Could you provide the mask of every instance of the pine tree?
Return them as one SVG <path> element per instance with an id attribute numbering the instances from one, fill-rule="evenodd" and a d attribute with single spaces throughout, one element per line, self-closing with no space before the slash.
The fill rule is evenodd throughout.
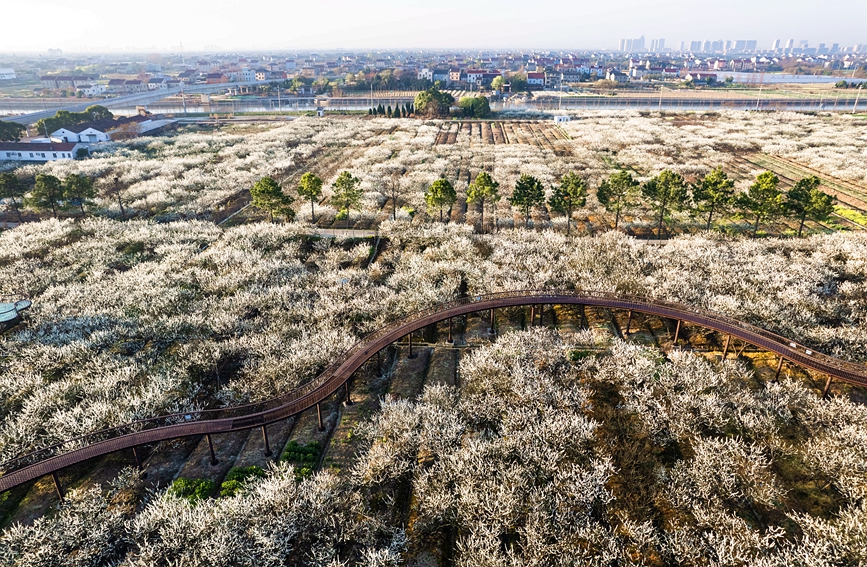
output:
<path id="1" fill-rule="evenodd" d="M 834 211 L 835 198 L 818 189 L 820 181 L 815 175 L 797 181 L 786 195 L 785 209 L 791 213 L 799 220 L 798 237 L 801 236 L 806 219 L 811 219 L 818 222 L 826 221 Z"/>
<path id="2" fill-rule="evenodd" d="M 69 203 L 77 202 L 83 217 L 85 214 L 84 205 L 86 201 L 95 197 L 96 193 L 94 188 L 92 179 L 83 175 L 75 174 L 71 174 L 63 181 L 63 196 Z"/>
<path id="3" fill-rule="evenodd" d="M 23 222 L 20 211 L 19 200 L 23 200 L 25 193 L 25 187 L 12 172 L 8 172 L 0 173 L 0 199 L 8 199 L 19 220 L 19 223 Z"/>
<path id="4" fill-rule="evenodd" d="M 747 217 L 754 217 L 753 237 L 756 237 L 760 222 L 774 219 L 784 213 L 785 207 L 783 195 L 778 188 L 779 179 L 773 172 L 767 171 L 758 176 L 747 192 L 740 194 L 736 200 L 736 204 L 741 210 L 741 215 Z"/>
<path id="5" fill-rule="evenodd" d="M 495 205 L 500 199 L 498 189 L 499 183 L 493 180 L 489 173 L 485 172 L 480 172 L 474 181 L 467 188 L 467 203 L 473 204 L 477 203 L 481 203 L 481 230 L 484 231 L 484 209 L 486 201 Z M 494 214 L 497 210 L 494 206 Z M 496 227 L 496 215 L 495 217 L 495 229 Z"/>
<path id="6" fill-rule="evenodd" d="M 660 174 L 646 182 L 642 187 L 642 193 L 654 210 L 658 212 L 658 226 L 657 235 L 661 238 L 666 211 L 681 210 L 685 204 L 688 193 L 681 175 L 670 170 L 663 170 Z"/>
<path id="7" fill-rule="evenodd" d="M 361 203 L 362 191 L 357 187 L 360 183 L 360 179 L 353 177 L 348 171 L 344 171 L 339 174 L 333 185 L 333 195 L 330 202 L 340 211 L 346 213 L 346 228 L 349 229 L 349 216 L 352 209 L 357 209 Z"/>
<path id="8" fill-rule="evenodd" d="M 622 212 L 627 210 L 635 205 L 635 200 L 638 183 L 632 178 L 631 174 L 625 171 L 620 171 L 613 174 L 607 179 L 602 181 L 597 191 L 597 199 L 605 208 L 609 212 L 615 212 L 615 231 L 618 227 Z"/>
<path id="9" fill-rule="evenodd" d="M 701 182 L 693 186 L 693 200 L 695 204 L 694 210 L 701 215 L 707 213 L 706 230 L 710 230 L 713 217 L 715 213 L 723 213 L 729 209 L 734 201 L 734 181 L 729 179 L 721 168 L 717 168 L 703 178 Z"/>
<path id="10" fill-rule="evenodd" d="M 321 196 L 323 183 L 320 178 L 311 172 L 307 172 L 301 176 L 297 190 L 299 196 L 306 198 L 310 201 L 311 209 L 311 223 L 315 224 L 314 202 Z"/>
<path id="11" fill-rule="evenodd" d="M 575 209 L 585 206 L 587 191 L 586 184 L 583 179 L 573 172 L 569 172 L 561 178 L 560 185 L 555 187 L 552 195 L 548 202 L 549 205 L 553 211 L 565 215 L 567 220 L 567 235 L 570 234 L 571 217 Z"/>
<path id="12" fill-rule="evenodd" d="M 275 214 L 283 216 L 288 220 L 294 219 L 294 212 L 290 205 L 295 201 L 290 195 L 284 194 L 279 184 L 272 178 L 266 176 L 259 180 L 250 190 L 253 205 L 269 213 L 269 218 L 272 222 Z"/>
<path id="13" fill-rule="evenodd" d="M 512 195 L 508 200 L 511 205 L 520 209 L 524 212 L 525 218 L 525 227 L 529 227 L 529 216 L 531 208 L 539 206 L 544 204 L 544 188 L 541 182 L 536 178 L 530 175 L 522 174 L 516 183 L 514 191 Z"/>
<path id="14" fill-rule="evenodd" d="M 58 205 L 63 194 L 61 181 L 57 177 L 46 174 L 37 174 L 35 178 L 35 183 L 30 195 L 28 205 L 39 211 L 50 209 L 56 219 Z"/>
<path id="15" fill-rule="evenodd" d="M 439 208 L 439 219 L 442 223 L 443 208 L 454 204 L 457 198 L 455 190 L 450 182 L 444 178 L 440 178 L 431 185 L 425 193 L 425 201 L 429 208 Z"/>

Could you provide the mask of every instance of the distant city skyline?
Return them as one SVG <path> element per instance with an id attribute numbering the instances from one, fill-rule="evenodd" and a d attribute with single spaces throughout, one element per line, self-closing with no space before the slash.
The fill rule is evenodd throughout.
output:
<path id="1" fill-rule="evenodd" d="M 677 50 L 682 42 L 732 40 L 756 40 L 758 50 L 771 50 L 776 40 L 798 44 L 806 39 L 811 46 L 839 44 L 842 48 L 867 42 L 867 1 L 833 0 L 820 5 L 804 0 L 771 0 L 759 3 L 746 0 L 733 0 L 722 7 L 695 0 L 662 0 L 650 4 L 639 0 L 616 0 L 595 4 L 542 0 L 529 4 L 517 1 L 442 0 L 434 5 L 411 5 L 395 0 L 375 0 L 363 4 L 347 0 L 283 4 L 252 0 L 240 4 L 232 0 L 212 0 L 206 5 L 155 0 L 133 5 L 106 0 L 93 0 L 85 6 L 56 0 L 30 0 L 3 7 L 6 24 L 0 38 L 0 53 L 46 52 L 53 47 L 68 53 L 130 50 L 168 52 L 330 49 L 596 49 L 618 50 L 622 38 L 647 37 L 647 49 L 653 39 L 665 38 L 665 47 Z"/>

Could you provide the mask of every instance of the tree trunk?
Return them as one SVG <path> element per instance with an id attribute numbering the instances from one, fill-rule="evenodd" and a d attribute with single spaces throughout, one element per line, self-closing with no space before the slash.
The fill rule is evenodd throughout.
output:
<path id="1" fill-rule="evenodd" d="M 440 207 L 439 212 L 439 220 L 441 224 L 443 222 L 442 218 L 442 214 L 443 212 L 442 207 Z"/>
<path id="2" fill-rule="evenodd" d="M 396 193 L 392 193 L 392 201 L 393 217 L 393 221 L 396 221 Z"/>
<path id="3" fill-rule="evenodd" d="M 311 198 L 311 224 L 315 224 L 315 215 L 314 204 L 314 200 L 315 199 Z"/>
<path id="4" fill-rule="evenodd" d="M 23 223 L 22 217 L 21 216 L 20 209 L 13 196 L 12 201 L 12 203 L 17 215 L 19 222 L 19 224 Z"/>
<path id="5" fill-rule="evenodd" d="M 349 230 L 350 211 L 347 207 L 346 214 L 346 229 Z"/>
<path id="6" fill-rule="evenodd" d="M 482 202 L 481 215 L 480 220 L 481 224 L 480 228 L 480 232 L 484 233 L 484 206 L 485 204 L 483 200 Z"/>
<path id="7" fill-rule="evenodd" d="M 525 228 L 528 228 L 529 226 L 529 215 L 530 211 L 528 206 L 525 210 Z"/>
<path id="8" fill-rule="evenodd" d="M 711 208 L 708 218 L 706 227 L 706 231 L 709 231 L 711 226 L 712 221 L 713 209 L 714 208 Z"/>
<path id="9" fill-rule="evenodd" d="M 82 217 L 85 217 L 86 215 L 83 205 L 83 201 L 84 200 L 80 201 L 80 208 L 82 215 Z"/>
<path id="10" fill-rule="evenodd" d="M 660 215 L 658 225 L 658 239 L 662 239 L 662 228 L 664 217 L 664 208 L 662 208 L 660 212 Z"/>
<path id="11" fill-rule="evenodd" d="M 756 238 L 757 236 L 757 232 L 759 224 L 760 218 L 760 217 L 758 214 L 756 217 L 755 226 L 754 224 L 753 238 Z"/>
<path id="12" fill-rule="evenodd" d="M 57 214 L 56 207 L 54 201 L 52 201 L 51 204 L 52 209 L 54 218 L 57 218 Z"/>
<path id="13" fill-rule="evenodd" d="M 806 213 L 804 213 L 801 218 L 799 226 L 798 235 L 796 235 L 800 238 L 802 234 L 802 230 L 804 226 L 806 217 Z"/>
<path id="14" fill-rule="evenodd" d="M 570 234 L 571 213 L 571 210 L 568 210 L 567 213 L 567 236 L 571 235 Z"/>
<path id="15" fill-rule="evenodd" d="M 617 230 L 619 225 L 619 219 L 621 211 L 620 207 L 618 206 L 616 210 L 615 221 L 615 230 Z"/>
<path id="16" fill-rule="evenodd" d="M 118 202 L 120 211 L 122 216 L 122 220 L 124 221 L 126 220 L 125 215 L 125 211 L 123 207 L 119 191 L 117 193 Z"/>

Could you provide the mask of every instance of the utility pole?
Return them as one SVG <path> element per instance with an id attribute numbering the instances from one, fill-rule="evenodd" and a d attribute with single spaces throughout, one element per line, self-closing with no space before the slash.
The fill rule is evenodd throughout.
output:
<path id="1" fill-rule="evenodd" d="M 855 102 L 853 108 L 852 114 L 854 115 L 856 111 L 860 96 L 863 85 L 863 82 L 859 87 L 856 96 Z"/>

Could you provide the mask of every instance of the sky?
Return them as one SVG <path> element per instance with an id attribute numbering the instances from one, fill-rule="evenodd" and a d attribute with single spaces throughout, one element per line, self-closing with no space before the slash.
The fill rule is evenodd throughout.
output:
<path id="1" fill-rule="evenodd" d="M 121 50 L 169 53 L 202 51 L 368 49 L 617 49 L 620 39 L 644 36 L 647 40 L 664 37 L 667 47 L 679 48 L 679 41 L 757 39 L 759 49 L 769 49 L 774 39 L 808 40 L 811 47 L 835 43 L 846 46 L 867 42 L 867 0 L 727 0 L 721 3 L 698 0 L 497 0 L 438 0 L 421 3 L 403 0 L 320 0 L 316 1 L 212 0 L 201 2 L 170 0 L 90 0 L 86 2 L 67 0 L 8 1 L 0 11 L 4 24 L 0 39 L 0 53 L 44 52 L 53 47 L 72 53 Z"/>

